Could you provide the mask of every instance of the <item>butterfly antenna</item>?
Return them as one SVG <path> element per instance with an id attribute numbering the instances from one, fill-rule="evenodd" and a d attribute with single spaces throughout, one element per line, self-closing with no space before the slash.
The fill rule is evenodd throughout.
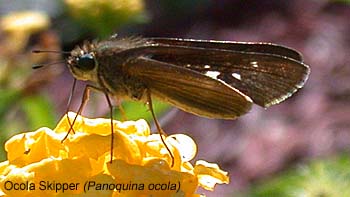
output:
<path id="1" fill-rule="evenodd" d="M 53 53 L 66 54 L 70 54 L 70 52 L 68 51 L 63 51 L 49 50 L 32 50 L 32 53 Z"/>
<path id="2" fill-rule="evenodd" d="M 67 51 L 63 51 L 49 50 L 33 50 L 32 53 L 54 53 L 65 54 L 69 54 L 71 53 Z M 59 60 L 61 61 L 51 62 L 52 63 L 37 64 L 32 66 L 32 69 L 37 69 L 41 68 L 45 66 L 47 66 L 63 63 L 66 61 L 64 60 Z"/>
<path id="3" fill-rule="evenodd" d="M 58 64 L 65 63 L 65 60 L 61 60 L 59 61 L 48 63 L 40 64 L 36 64 L 32 66 L 32 69 L 38 69 L 44 67 L 53 65 Z"/>

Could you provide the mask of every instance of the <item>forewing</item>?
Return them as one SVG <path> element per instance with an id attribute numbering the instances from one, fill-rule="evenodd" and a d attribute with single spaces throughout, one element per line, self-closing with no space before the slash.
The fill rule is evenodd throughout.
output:
<path id="1" fill-rule="evenodd" d="M 298 61 L 302 62 L 302 57 L 300 53 L 290 48 L 283 46 L 270 43 L 252 42 L 240 42 L 226 41 L 204 40 L 185 39 L 175 38 L 148 38 L 153 42 L 162 45 L 178 46 L 182 47 L 184 46 L 192 48 L 218 49 L 241 52 L 248 52 L 268 54 L 272 54 L 286 57 Z"/>
<path id="2" fill-rule="evenodd" d="M 143 51 L 151 51 L 151 58 L 158 61 L 165 62 L 203 74 L 224 82 L 232 87 L 237 89 L 248 96 L 257 104 L 264 107 L 279 103 L 287 98 L 304 85 L 309 73 L 309 67 L 301 62 L 287 57 L 268 53 L 244 52 L 234 51 L 219 49 L 211 49 L 171 46 L 159 46 L 152 49 L 148 49 Z"/>
<path id="3" fill-rule="evenodd" d="M 126 70 L 130 76 L 137 78 L 144 83 L 151 92 L 151 94 L 156 96 L 162 100 L 170 103 L 188 112 L 202 116 L 212 118 L 229 119 L 233 119 L 241 115 L 246 113 L 250 110 L 252 102 L 248 97 L 231 87 L 217 80 L 211 78 L 195 71 L 180 67 L 167 63 L 143 57 L 140 57 L 126 64 Z"/>

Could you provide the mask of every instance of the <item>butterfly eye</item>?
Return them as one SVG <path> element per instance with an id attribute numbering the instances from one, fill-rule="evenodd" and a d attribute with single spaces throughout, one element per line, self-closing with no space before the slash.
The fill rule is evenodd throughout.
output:
<path id="1" fill-rule="evenodd" d="M 92 54 L 85 54 L 81 56 L 82 57 L 77 58 L 77 62 L 76 67 L 77 67 L 82 70 L 87 71 L 91 70 L 95 68 L 95 62 L 94 58 Z"/>

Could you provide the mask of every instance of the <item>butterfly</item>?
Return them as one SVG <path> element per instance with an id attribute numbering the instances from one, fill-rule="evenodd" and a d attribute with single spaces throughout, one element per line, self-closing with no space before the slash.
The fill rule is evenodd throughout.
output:
<path id="1" fill-rule="evenodd" d="M 310 70 L 309 66 L 305 64 L 299 52 L 287 47 L 270 43 L 203 40 L 172 38 L 152 38 L 132 37 L 120 38 L 116 35 L 106 40 L 100 41 L 85 42 L 71 51 L 67 60 L 68 67 L 75 79 L 92 82 L 85 89 L 84 93 L 86 99 L 90 89 L 104 92 L 112 113 L 112 106 L 110 97 L 137 100 L 148 103 L 159 132 L 163 133 L 152 109 L 152 97 L 171 104 L 183 110 L 199 116 L 218 119 L 234 119 L 248 112 L 254 103 L 265 108 L 282 102 L 303 86 L 309 76 Z M 87 100 L 83 99 L 79 112 L 81 111 Z"/>

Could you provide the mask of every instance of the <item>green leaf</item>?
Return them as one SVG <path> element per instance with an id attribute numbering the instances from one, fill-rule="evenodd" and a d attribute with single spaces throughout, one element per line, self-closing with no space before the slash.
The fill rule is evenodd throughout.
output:
<path id="1" fill-rule="evenodd" d="M 335 156 L 325 159 L 319 159 L 315 160 L 284 173 L 281 175 L 265 182 L 261 184 L 258 184 L 252 188 L 248 196 L 257 196 L 261 197 L 270 196 L 283 196 L 287 197 L 302 196 L 317 197 L 321 196 L 325 197 L 346 196 L 350 196 L 350 158 L 347 152 L 347 154 Z"/>
<path id="2" fill-rule="evenodd" d="M 125 112 L 126 112 L 126 116 L 127 120 L 133 120 L 142 119 L 140 118 L 147 120 L 148 122 L 152 122 L 153 120 L 151 113 L 146 105 L 140 102 L 134 101 L 127 101 L 129 102 L 124 102 L 122 106 Z M 169 105 L 159 101 L 153 99 L 153 109 L 156 115 L 157 116 L 159 116 L 171 107 Z M 119 120 L 122 120 L 123 118 L 120 111 L 118 110 L 117 110 L 114 117 Z"/>
<path id="3" fill-rule="evenodd" d="M 5 89 L 7 90 L 0 90 L 0 122 L 4 117 L 4 116 L 8 111 L 11 107 L 12 106 L 20 99 L 20 92 L 17 90 Z"/>
<path id="4" fill-rule="evenodd" d="M 56 124 L 54 112 L 50 102 L 49 101 L 46 97 L 38 95 L 31 95 L 33 96 L 28 96 L 22 99 L 21 103 L 24 111 L 26 115 L 29 127 L 28 130 L 32 130 L 41 127 L 48 127 L 52 128 Z"/>

